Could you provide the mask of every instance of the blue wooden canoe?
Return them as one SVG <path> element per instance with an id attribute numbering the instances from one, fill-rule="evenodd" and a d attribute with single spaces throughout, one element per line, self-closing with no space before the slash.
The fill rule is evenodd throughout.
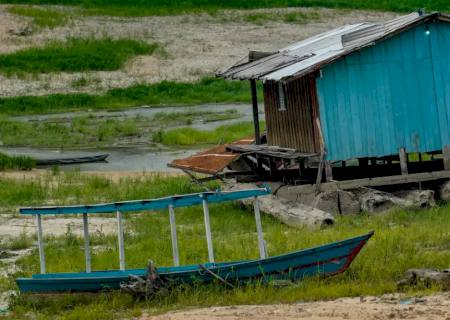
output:
<path id="1" fill-rule="evenodd" d="M 221 263 L 207 263 L 200 265 L 195 265 L 172 267 L 162 267 L 157 269 L 160 278 L 176 284 L 199 282 L 206 283 L 213 281 L 217 276 L 229 282 L 245 282 L 256 279 L 268 280 L 277 279 L 285 279 L 297 281 L 309 276 L 328 276 L 337 274 L 345 271 L 365 244 L 374 233 L 370 232 L 364 235 L 308 249 L 263 259 Z M 75 273 L 60 273 L 38 274 L 34 275 L 30 278 L 17 278 L 16 282 L 21 292 L 45 293 L 50 292 L 96 292 L 106 290 L 119 289 L 121 284 L 130 281 L 130 275 L 146 278 L 147 269 L 133 269 L 121 271 L 102 271 Z"/>

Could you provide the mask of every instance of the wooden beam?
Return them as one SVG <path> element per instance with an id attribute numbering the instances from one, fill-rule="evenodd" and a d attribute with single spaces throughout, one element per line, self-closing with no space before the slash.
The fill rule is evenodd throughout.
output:
<path id="1" fill-rule="evenodd" d="M 444 169 L 446 170 L 450 170 L 450 147 L 447 145 L 446 144 L 443 148 L 443 152 L 442 153 L 443 157 L 443 161 Z"/>
<path id="2" fill-rule="evenodd" d="M 253 120 L 254 124 L 255 144 L 257 145 L 261 144 L 260 135 L 259 119 L 258 110 L 257 92 L 256 85 L 256 80 L 251 78 L 250 82 L 251 86 L 252 104 Z"/>
<path id="3" fill-rule="evenodd" d="M 85 249 L 84 247 L 85 255 L 86 272 L 89 273 L 91 272 L 91 262 L 90 243 L 89 234 L 88 219 L 88 215 L 87 213 L 83 213 L 83 225 L 84 237 L 84 241 Z"/>
<path id="4" fill-rule="evenodd" d="M 42 225 L 41 216 L 40 214 L 37 214 L 36 217 L 37 236 L 38 242 L 38 246 L 40 262 L 40 271 L 41 275 L 46 273 L 46 268 L 45 257 L 43 239 Z"/>
<path id="5" fill-rule="evenodd" d="M 407 175 L 408 173 L 408 169 L 407 164 L 408 160 L 407 155 L 405 148 L 401 147 L 399 153 L 400 162 L 401 174 L 403 175 Z"/>
<path id="6" fill-rule="evenodd" d="M 320 192 L 329 191 L 354 189 L 364 187 L 374 187 L 392 185 L 397 185 L 410 183 L 414 183 L 444 179 L 450 179 L 450 170 L 443 170 L 441 171 L 426 172 L 420 173 L 416 173 L 405 175 L 399 175 L 380 177 L 358 179 L 338 181 L 327 182 L 320 184 Z M 314 192 L 316 185 L 314 184 L 304 184 L 306 185 L 293 186 L 290 188 L 294 188 L 300 193 L 310 193 Z"/>

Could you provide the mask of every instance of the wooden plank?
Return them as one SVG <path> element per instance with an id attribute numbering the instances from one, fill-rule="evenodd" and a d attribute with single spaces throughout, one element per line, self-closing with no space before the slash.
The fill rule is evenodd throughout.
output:
<path id="1" fill-rule="evenodd" d="M 37 237 L 38 242 L 38 246 L 40 262 L 40 273 L 45 275 L 46 271 L 46 266 L 44 249 L 43 238 L 42 226 L 41 215 L 37 213 L 36 217 Z"/>
<path id="2" fill-rule="evenodd" d="M 85 261 L 86 268 L 86 272 L 89 273 L 91 272 L 91 262 L 90 243 L 89 233 L 88 220 L 88 215 L 87 213 L 83 213 L 83 221 L 84 241 Z"/>
<path id="3" fill-rule="evenodd" d="M 171 231 L 171 237 L 173 254 L 174 266 L 178 266 L 180 265 L 179 254 L 177 238 L 176 222 L 175 217 L 174 209 L 173 205 L 169 205 L 168 210 L 169 208 L 169 216 Z"/>
<path id="4" fill-rule="evenodd" d="M 118 231 L 118 236 L 119 256 L 119 262 L 120 270 L 124 271 L 125 269 L 125 260 L 124 241 L 124 233 L 123 228 L 122 213 L 118 210 L 116 213 L 117 217 Z"/>
<path id="5" fill-rule="evenodd" d="M 261 260 L 266 258 L 266 250 L 263 236 L 261 220 L 260 214 L 260 210 L 259 206 L 258 197 L 254 196 L 254 210 L 256 226 L 258 239 L 258 243 L 260 255 Z"/>
<path id="6" fill-rule="evenodd" d="M 210 223 L 209 208 L 206 199 L 204 199 L 203 202 L 204 220 L 206 236 L 207 241 L 207 245 L 209 261 L 210 263 L 214 263 L 215 262 L 214 257 L 213 245 L 212 240 Z"/>

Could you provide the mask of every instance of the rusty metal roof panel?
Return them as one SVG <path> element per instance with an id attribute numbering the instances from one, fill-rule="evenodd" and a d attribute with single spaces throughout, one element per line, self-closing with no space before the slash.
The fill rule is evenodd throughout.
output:
<path id="1" fill-rule="evenodd" d="M 309 73 L 343 56 L 367 46 L 371 45 L 378 41 L 395 34 L 409 27 L 426 20 L 436 18 L 446 21 L 450 20 L 449 15 L 436 13 L 428 14 L 411 13 L 407 15 L 401 16 L 383 23 L 361 23 L 343 26 L 298 42 L 281 49 L 276 53 L 261 59 L 247 63 L 241 63 L 228 69 L 218 73 L 217 75 L 225 78 L 237 79 L 241 79 L 276 80 L 274 81 L 284 80 L 293 77 L 298 77 Z"/>
<path id="2" fill-rule="evenodd" d="M 169 163 L 168 166 L 185 170 L 207 174 L 215 175 L 223 170 L 233 161 L 239 158 L 240 154 L 233 153 L 227 150 L 227 145 L 220 145 L 198 153 L 183 159 L 176 159 Z M 235 144 L 250 144 L 254 142 L 254 138 L 245 138 L 232 143 Z"/>

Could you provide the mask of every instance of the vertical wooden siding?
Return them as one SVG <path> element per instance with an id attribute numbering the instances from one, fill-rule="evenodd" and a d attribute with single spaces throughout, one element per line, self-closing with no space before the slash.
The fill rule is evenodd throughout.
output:
<path id="1" fill-rule="evenodd" d="M 353 53 L 321 69 L 323 76 L 317 80 L 317 91 L 320 108 L 320 117 L 329 160 L 343 160 L 361 157 L 380 157 L 399 153 L 399 148 L 404 148 L 409 152 L 425 152 L 441 150 L 443 146 L 450 144 L 450 23 L 435 22 L 428 25 L 420 25 L 377 44 Z"/>
<path id="2" fill-rule="evenodd" d="M 317 104 L 315 92 L 315 88 L 311 85 L 313 81 L 308 77 L 304 77 L 287 83 L 285 91 L 286 97 L 286 111 L 278 111 L 278 87 L 276 82 L 269 81 L 264 84 L 264 102 L 268 144 L 283 147 L 295 149 L 302 152 L 318 152 L 319 148 L 315 134 L 313 118 L 314 113 L 313 108 L 316 108 Z"/>

